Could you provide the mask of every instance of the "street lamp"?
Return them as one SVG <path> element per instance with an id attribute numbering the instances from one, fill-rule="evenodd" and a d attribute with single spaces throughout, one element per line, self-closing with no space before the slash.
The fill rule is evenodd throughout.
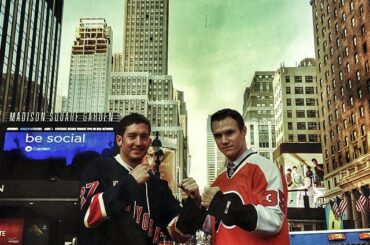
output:
<path id="1" fill-rule="evenodd" d="M 152 146 L 154 150 L 155 160 L 154 159 L 155 166 L 155 170 L 154 172 L 156 176 L 160 177 L 160 175 L 159 168 L 164 155 L 164 153 L 162 149 L 161 150 L 162 144 L 159 138 L 158 137 L 158 132 L 156 132 L 156 136 L 152 143 Z"/>

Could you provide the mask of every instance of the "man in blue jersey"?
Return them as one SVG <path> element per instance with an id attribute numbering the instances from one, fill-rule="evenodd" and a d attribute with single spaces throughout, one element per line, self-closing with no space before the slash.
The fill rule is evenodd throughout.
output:
<path id="1" fill-rule="evenodd" d="M 198 185 L 193 178 L 184 179 L 180 185 L 188 196 L 187 200 L 182 208 L 172 194 L 167 182 L 155 176 L 147 162 L 143 161 L 151 144 L 151 128 L 149 120 L 136 112 L 123 118 L 119 123 L 116 136 L 116 142 L 119 148 L 119 153 L 113 158 L 99 158 L 91 163 L 84 171 L 81 181 L 81 193 L 80 198 L 84 227 L 80 240 L 81 244 L 128 245 L 132 244 L 139 245 L 155 244 L 159 242 L 159 237 L 165 235 L 170 239 L 184 243 L 195 231 L 201 227 L 205 216 L 205 210 L 200 206 L 201 198 Z"/>

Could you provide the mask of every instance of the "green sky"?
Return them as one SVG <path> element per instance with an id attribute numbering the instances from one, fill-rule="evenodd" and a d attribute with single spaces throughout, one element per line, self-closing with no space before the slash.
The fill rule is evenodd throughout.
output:
<path id="1" fill-rule="evenodd" d="M 241 111 L 243 102 L 243 94 L 245 87 L 249 85 L 255 71 L 276 70 L 283 61 L 286 66 L 295 66 L 297 62 L 306 57 L 314 57 L 314 46 L 311 7 L 308 0 L 170 0 L 169 59 L 169 75 L 172 75 L 175 88 L 184 91 L 189 115 L 188 121 L 189 126 L 190 153 L 192 157 L 192 175 L 196 175 L 205 168 L 206 155 L 205 148 L 206 127 L 207 115 L 227 106 Z M 114 52 L 122 52 L 122 25 L 124 0 L 107 0 L 103 1 L 91 0 L 65 0 L 64 7 L 61 56 L 59 76 L 59 88 L 61 93 L 66 94 L 67 90 L 71 46 L 74 39 L 74 29 L 82 17 L 103 17 L 112 28 L 114 35 L 113 48 Z M 201 185 L 206 182 L 202 179 L 198 179 Z"/>

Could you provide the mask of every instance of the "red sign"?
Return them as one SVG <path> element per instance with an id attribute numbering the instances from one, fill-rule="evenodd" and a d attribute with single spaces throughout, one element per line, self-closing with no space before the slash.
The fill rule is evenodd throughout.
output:
<path id="1" fill-rule="evenodd" d="M 23 228 L 24 220 L 22 219 L 0 219 L 0 245 L 22 245 L 22 240 Z"/>

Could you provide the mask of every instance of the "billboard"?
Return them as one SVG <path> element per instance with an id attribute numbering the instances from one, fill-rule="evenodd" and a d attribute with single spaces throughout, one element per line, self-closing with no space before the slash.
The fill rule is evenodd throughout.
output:
<path id="1" fill-rule="evenodd" d="M 0 219 L 0 244 L 2 245 L 13 244 L 22 245 L 23 235 L 23 230 L 24 220 L 22 219 Z"/>
<path id="2" fill-rule="evenodd" d="M 171 190 L 175 190 L 177 189 L 176 176 L 176 153 L 174 150 L 167 148 L 162 147 L 161 149 L 163 153 L 160 158 L 161 162 L 159 170 L 160 172 L 160 178 L 167 181 L 169 186 Z M 149 164 L 152 168 L 156 168 L 155 163 L 156 156 L 153 147 L 148 148 L 148 153 L 147 157 Z"/>

